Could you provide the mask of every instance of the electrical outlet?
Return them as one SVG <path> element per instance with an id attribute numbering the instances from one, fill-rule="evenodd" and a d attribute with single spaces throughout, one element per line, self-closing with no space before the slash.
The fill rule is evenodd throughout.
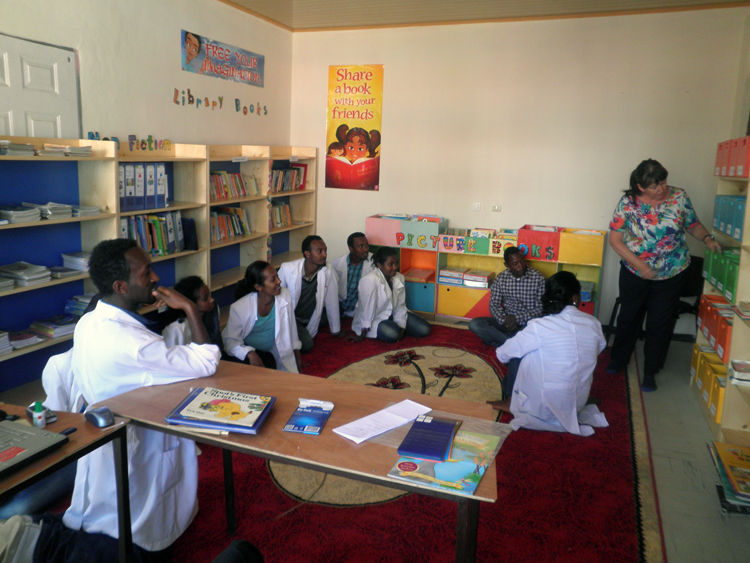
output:
<path id="1" fill-rule="evenodd" d="M 476 212 L 482 211 L 481 210 L 481 203 L 477 202 L 476 202 L 472 204 L 472 210 Z"/>
<path id="2" fill-rule="evenodd" d="M 500 212 L 501 210 L 501 205 L 497 204 L 499 205 L 493 205 L 492 207 L 492 211 L 495 212 Z"/>

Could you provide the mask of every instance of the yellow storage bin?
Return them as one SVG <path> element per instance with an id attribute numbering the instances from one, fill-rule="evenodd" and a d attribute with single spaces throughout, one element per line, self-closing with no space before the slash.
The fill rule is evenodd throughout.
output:
<path id="1" fill-rule="evenodd" d="M 710 363 L 710 362 L 706 364 L 707 368 L 703 382 L 703 386 L 701 395 L 707 406 L 710 407 L 712 390 L 715 380 L 719 377 L 724 376 L 726 379 L 727 367 L 722 363 L 718 364 Z"/>
<path id="2" fill-rule="evenodd" d="M 713 354 L 714 352 L 713 348 L 707 345 L 699 345 L 695 343 L 692 350 L 691 362 L 690 366 L 691 384 L 693 383 L 698 372 L 699 362 L 701 354 Z"/>
<path id="3" fill-rule="evenodd" d="M 714 417 L 716 423 L 720 424 L 722 415 L 724 398 L 727 381 L 726 377 L 717 376 L 713 379 L 710 398 L 709 408 L 711 413 Z"/>
<path id="4" fill-rule="evenodd" d="M 601 266 L 606 232 L 596 230 L 565 228 L 560 234 L 560 244 L 558 261 L 567 263 L 586 264 Z"/>
<path id="5" fill-rule="evenodd" d="M 695 379 L 695 384 L 698 390 L 702 392 L 707 389 L 710 395 L 711 373 L 709 369 L 710 365 L 723 365 L 720 357 L 715 352 L 711 351 L 712 352 L 701 352 L 698 362 L 698 370 Z"/>

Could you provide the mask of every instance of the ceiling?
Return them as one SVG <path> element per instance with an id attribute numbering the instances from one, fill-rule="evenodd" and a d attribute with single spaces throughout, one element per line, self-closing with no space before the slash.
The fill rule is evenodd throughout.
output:
<path id="1" fill-rule="evenodd" d="M 218 0 L 292 31 L 314 31 L 340 29 L 407 26 L 488 21 L 543 19 L 693 9 L 745 6 L 750 5 L 750 1 L 742 2 L 729 2 L 722 0 Z"/>

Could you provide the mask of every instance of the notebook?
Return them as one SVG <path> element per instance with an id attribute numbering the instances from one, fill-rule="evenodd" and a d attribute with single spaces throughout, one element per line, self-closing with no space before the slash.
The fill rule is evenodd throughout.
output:
<path id="1" fill-rule="evenodd" d="M 1 421 L 0 426 L 0 478 L 3 478 L 55 450 L 68 442 L 68 437 L 42 429 L 10 421 Z"/>

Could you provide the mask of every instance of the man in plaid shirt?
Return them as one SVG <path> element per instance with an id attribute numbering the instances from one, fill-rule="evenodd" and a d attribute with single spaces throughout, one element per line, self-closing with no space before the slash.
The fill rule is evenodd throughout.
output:
<path id="1" fill-rule="evenodd" d="M 489 309 L 493 317 L 482 317 L 473 319 L 469 324 L 469 329 L 482 339 L 485 344 L 494 347 L 498 347 L 526 326 L 527 321 L 542 315 L 541 297 L 544 291 L 545 279 L 541 273 L 527 265 L 523 254 L 518 247 L 509 247 L 504 252 L 504 261 L 506 269 L 498 275 L 491 288 Z M 512 386 L 520 359 L 514 359 L 508 365 L 508 373 L 502 381 L 504 395 L 509 395 L 512 390 Z"/>

